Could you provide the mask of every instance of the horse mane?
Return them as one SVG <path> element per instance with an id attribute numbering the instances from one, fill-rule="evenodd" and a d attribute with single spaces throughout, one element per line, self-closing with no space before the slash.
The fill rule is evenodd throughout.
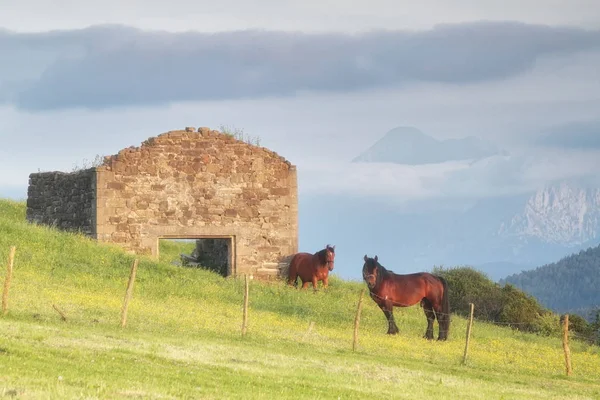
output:
<path id="1" fill-rule="evenodd" d="M 323 249 L 315 253 L 315 255 L 318 259 L 320 264 L 324 264 L 326 261 L 326 249 Z"/>
<path id="2" fill-rule="evenodd" d="M 334 253 L 335 253 L 335 251 L 328 243 L 327 246 L 323 249 L 315 253 L 314 255 L 317 256 L 320 264 L 324 264 L 327 262 L 327 258 L 326 255 L 328 250 L 329 250 Z"/>
<path id="3" fill-rule="evenodd" d="M 375 285 L 374 286 L 370 291 L 377 289 L 380 285 L 385 275 L 386 276 L 387 276 L 391 273 L 377 261 L 374 260 L 374 258 L 369 258 L 375 265 L 375 267 L 377 270 Z M 363 277 L 364 275 L 364 268 L 363 270 Z"/>
<path id="4" fill-rule="evenodd" d="M 389 271 L 377 261 L 375 262 L 377 270 L 377 273 L 376 282 L 374 288 L 374 289 L 378 287 L 384 278 L 384 276 L 386 277 L 389 275 Z"/>

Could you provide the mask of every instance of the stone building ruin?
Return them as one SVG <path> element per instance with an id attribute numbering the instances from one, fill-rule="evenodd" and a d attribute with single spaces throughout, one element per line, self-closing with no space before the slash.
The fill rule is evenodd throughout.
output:
<path id="1" fill-rule="evenodd" d="M 286 259 L 298 249 L 298 208 L 296 167 L 282 157 L 265 148 L 252 145 L 221 132 L 207 128 L 187 128 L 183 130 L 170 131 L 144 141 L 140 147 L 130 147 L 104 159 L 103 165 L 70 173 L 58 172 L 30 173 L 27 204 L 27 219 L 31 222 L 54 226 L 62 230 L 80 231 L 102 242 L 116 243 L 130 252 L 158 257 L 160 238 L 221 238 L 228 243 L 229 255 L 227 275 L 252 274 L 259 278 L 279 277 L 287 266 Z"/>

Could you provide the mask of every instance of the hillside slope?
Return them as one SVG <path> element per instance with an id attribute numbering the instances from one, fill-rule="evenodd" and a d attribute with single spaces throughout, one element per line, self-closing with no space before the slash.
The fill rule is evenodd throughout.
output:
<path id="1" fill-rule="evenodd" d="M 0 318 L 0 393 L 19 398 L 69 399 L 74 398 L 127 399 L 131 398 L 348 399 L 413 398 L 516 398 L 539 399 L 596 398 L 600 395 L 600 350 L 575 340 L 571 345 L 575 376 L 556 384 L 557 378 L 565 374 L 560 337 L 539 337 L 479 322 L 475 324 L 467 366 L 460 365 L 464 349 L 465 320 L 453 315 L 449 341 L 441 343 L 421 339 L 426 323 L 419 306 L 394 310 L 401 333 L 393 338 L 385 335 L 386 323 L 382 313 L 368 297 L 364 297 L 357 352 L 352 351 L 353 322 L 363 284 L 331 279 L 329 290 L 301 291 L 277 282 L 269 284 L 250 281 L 247 336 L 240 336 L 244 290 L 243 279 L 227 278 L 199 269 L 187 269 L 141 257 L 125 329 L 120 326 L 121 308 L 133 257 L 114 246 L 100 244 L 81 236 L 30 225 L 24 220 L 25 204 L 0 200 L 0 259 L 6 260 L 11 244 L 17 247 L 7 315 Z M 63 322 L 55 307 L 65 313 L 67 320 Z"/>
<path id="2" fill-rule="evenodd" d="M 600 245 L 566 257 L 555 263 L 545 265 L 530 271 L 525 271 L 518 274 L 510 275 L 499 283 L 509 283 L 529 293 L 538 299 L 545 306 L 557 312 L 576 312 L 580 313 L 600 307 Z"/>

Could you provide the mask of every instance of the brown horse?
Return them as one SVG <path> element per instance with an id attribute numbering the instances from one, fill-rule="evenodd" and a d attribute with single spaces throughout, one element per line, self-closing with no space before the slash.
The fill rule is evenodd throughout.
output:
<path id="1" fill-rule="evenodd" d="M 297 279 L 299 276 L 303 283 L 302 288 L 306 288 L 311 281 L 313 286 L 316 291 L 318 281 L 322 281 L 325 288 L 328 286 L 328 273 L 334 269 L 335 245 L 333 247 L 327 244 L 325 248 L 313 254 L 307 253 L 297 253 L 293 256 L 289 265 L 288 278 L 288 284 L 297 286 Z"/>
<path id="2" fill-rule="evenodd" d="M 364 255 L 363 278 L 368 286 L 371 297 L 382 310 L 388 321 L 388 334 L 397 334 L 399 330 L 394 320 L 393 313 L 393 307 L 408 307 L 420 302 L 424 310 L 427 321 L 427 327 L 424 337 L 429 340 L 433 340 L 433 327 L 434 321 L 437 317 L 439 329 L 438 340 L 447 340 L 450 324 L 450 313 L 448 287 L 444 278 L 424 272 L 402 275 L 386 270 L 378 261 L 378 257 L 370 258 Z"/>

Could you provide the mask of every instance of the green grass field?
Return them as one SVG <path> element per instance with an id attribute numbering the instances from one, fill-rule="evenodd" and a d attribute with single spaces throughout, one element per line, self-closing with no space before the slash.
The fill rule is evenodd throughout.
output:
<path id="1" fill-rule="evenodd" d="M 248 335 L 241 337 L 244 279 L 223 278 L 214 273 L 141 258 L 125 329 L 120 326 L 121 309 L 133 256 L 112 245 L 100 245 L 84 237 L 26 223 L 24 203 L 0 200 L 0 279 L 4 278 L 10 246 L 17 246 L 7 314 L 0 318 L 0 396 L 24 399 L 302 399 L 522 399 L 600 399 L 600 348 L 571 341 L 573 375 L 566 378 L 561 338 L 532 335 L 476 321 L 473 327 L 468 363 L 461 366 L 467 321 L 454 315 L 448 342 L 426 342 L 422 337 L 426 323 L 419 306 L 394 310 L 401 334 L 387 337 L 385 317 L 370 299 L 365 295 L 357 352 L 352 351 L 353 325 L 358 299 L 364 284 L 332 278 L 328 290 L 302 291 L 277 283 L 250 282 Z M 63 321 L 53 305 L 65 313 L 68 321 Z M 175 257 L 180 249 L 171 249 Z"/>

